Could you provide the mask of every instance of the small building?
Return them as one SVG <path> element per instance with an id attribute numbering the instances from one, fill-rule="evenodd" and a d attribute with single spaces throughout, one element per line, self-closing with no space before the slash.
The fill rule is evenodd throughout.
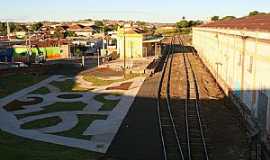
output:
<path id="1" fill-rule="evenodd" d="M 201 58 L 229 96 L 238 104 L 240 110 L 244 117 L 252 121 L 255 121 L 260 129 L 265 140 L 270 139 L 270 84 L 269 80 L 270 76 L 270 15 L 260 15 L 256 16 L 246 17 L 232 20 L 220 21 L 202 25 L 198 27 L 193 28 L 193 44 Z"/>
<path id="2" fill-rule="evenodd" d="M 93 26 L 85 26 L 78 24 L 74 24 L 69 26 L 68 26 L 67 30 L 70 31 L 74 32 L 77 36 L 90 37 L 95 33 L 97 32 L 94 28 Z"/>
<path id="3" fill-rule="evenodd" d="M 147 57 L 153 56 L 157 56 L 161 55 L 161 49 L 160 44 L 163 38 L 164 37 L 155 37 L 148 33 L 146 33 L 142 30 L 131 26 L 132 27 L 125 27 L 118 30 L 117 35 L 117 52 L 120 56 L 120 59 L 124 59 L 125 56 L 128 59 L 133 59 Z"/>

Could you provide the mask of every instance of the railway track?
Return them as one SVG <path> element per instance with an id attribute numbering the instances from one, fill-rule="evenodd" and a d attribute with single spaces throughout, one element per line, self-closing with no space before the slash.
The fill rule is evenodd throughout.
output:
<path id="1" fill-rule="evenodd" d="M 183 43 L 180 37 L 172 37 L 171 44 L 167 51 L 167 55 L 164 67 L 162 73 L 158 93 L 158 113 L 160 133 L 161 137 L 164 160 L 209 160 L 206 142 L 204 133 L 204 129 L 201 118 L 200 111 L 199 94 L 197 80 L 195 73 L 193 70 L 192 65 L 189 59 L 189 54 L 182 54 L 184 61 L 184 65 L 186 80 L 186 94 L 185 107 L 181 108 L 185 110 L 181 112 L 174 113 L 175 109 L 172 108 L 171 102 L 170 89 L 172 73 L 172 67 L 177 67 L 172 64 L 174 58 L 175 44 L 177 42 L 183 47 Z M 183 113 L 183 115 L 179 115 L 176 113 Z M 176 108 L 181 109 L 180 106 Z"/>

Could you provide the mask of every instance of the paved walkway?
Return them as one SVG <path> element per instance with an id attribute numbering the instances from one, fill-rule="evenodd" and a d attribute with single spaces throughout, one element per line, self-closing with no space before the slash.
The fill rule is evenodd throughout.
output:
<path id="1" fill-rule="evenodd" d="M 4 98 L 0 100 L 0 129 L 12 134 L 26 138 L 51 143 L 63 145 L 97 152 L 106 153 L 114 137 L 117 132 L 131 105 L 145 78 L 143 77 L 139 77 L 123 82 L 114 83 L 108 86 L 103 86 L 99 87 L 95 86 L 91 83 L 84 81 L 82 77 L 78 77 L 74 78 L 61 76 L 53 76 L 43 81 Z M 78 115 L 107 115 L 107 120 L 94 120 L 82 134 L 93 136 L 88 140 L 61 136 L 53 134 L 68 131 L 77 126 L 79 122 Z M 21 119 L 17 119 L 15 115 L 25 114 L 42 111 L 48 106 L 56 103 L 57 102 L 66 102 L 64 103 L 81 102 L 87 104 L 82 111 L 64 111 L 32 116 Z M 127 82 L 133 82 L 129 90 L 125 91 L 121 90 L 116 91 L 122 94 L 120 97 L 111 95 L 103 97 L 108 100 L 114 100 L 119 99 L 120 101 L 112 111 L 99 111 L 103 104 L 95 100 L 94 97 L 99 94 L 110 93 L 115 93 L 115 91 L 105 90 L 109 87 L 114 87 Z M 61 92 L 60 89 L 50 84 L 51 82 L 56 81 L 62 82 L 69 79 L 72 79 L 79 83 L 82 88 L 96 88 L 90 92 L 78 92 L 74 93 L 68 92 Z M 28 130 L 20 128 L 23 124 L 46 118 L 54 117 L 56 116 L 61 118 L 62 122 L 54 126 Z M 43 99 L 41 103 L 33 105 L 22 106 L 23 110 L 9 112 L 4 109 L 4 106 L 15 100 L 19 100 L 24 102 L 31 101 L 31 97 L 39 97 Z M 50 93 L 44 95 L 34 94 L 29 94 L 32 92 L 43 87 L 49 88 Z M 59 98 L 59 95 L 64 95 L 66 94 L 77 94 L 82 96 L 80 98 L 66 99 Z"/>
<path id="2" fill-rule="evenodd" d="M 138 93 L 136 98 L 121 126 L 121 127 L 110 147 L 108 151 L 107 156 L 117 159 L 140 160 L 161 160 L 162 158 L 161 152 L 162 154 L 159 132 L 157 116 L 156 97 L 159 76 L 158 74 L 153 77 L 146 79 L 139 92 Z"/>

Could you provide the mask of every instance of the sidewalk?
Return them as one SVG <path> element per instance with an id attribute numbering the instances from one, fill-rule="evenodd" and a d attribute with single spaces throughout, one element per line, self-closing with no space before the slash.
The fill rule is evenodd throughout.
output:
<path id="1" fill-rule="evenodd" d="M 107 153 L 107 157 L 119 159 L 130 160 L 162 160 L 162 150 L 158 124 L 157 114 L 156 97 L 159 78 L 158 73 L 154 76 L 146 79 L 135 99 L 133 105 L 132 105 L 128 114 L 123 122 L 119 131 L 111 145 Z"/>

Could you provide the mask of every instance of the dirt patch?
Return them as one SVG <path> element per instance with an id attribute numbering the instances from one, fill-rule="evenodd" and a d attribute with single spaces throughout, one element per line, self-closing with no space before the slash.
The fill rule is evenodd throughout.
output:
<path id="1" fill-rule="evenodd" d="M 17 100 L 15 100 L 5 106 L 4 107 L 5 110 L 10 111 L 15 111 L 25 109 L 21 107 L 24 106 L 25 106 L 38 104 L 42 102 L 43 100 L 42 98 L 38 97 L 29 97 L 29 99 L 34 99 L 31 101 L 25 102 Z"/>
<path id="2" fill-rule="evenodd" d="M 122 83 L 122 84 L 118 86 L 110 87 L 106 88 L 106 90 L 129 90 L 130 86 L 134 83 L 132 82 L 125 82 L 127 83 Z"/>

